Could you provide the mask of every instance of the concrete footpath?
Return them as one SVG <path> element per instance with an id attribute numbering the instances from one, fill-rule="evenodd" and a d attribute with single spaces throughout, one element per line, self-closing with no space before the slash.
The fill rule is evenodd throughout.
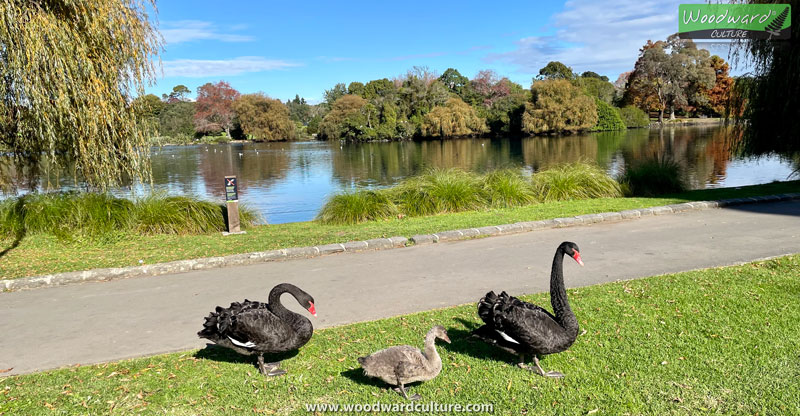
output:
<path id="1" fill-rule="evenodd" d="M 756 204 L 647 217 L 638 220 L 571 227 L 381 251 L 371 251 L 158 276 L 71 285 L 0 294 L 0 369 L 14 368 L 7 374 L 18 374 L 77 364 L 87 364 L 200 347 L 206 343 L 196 337 L 204 316 L 216 306 L 247 298 L 266 301 L 267 293 L 276 283 L 292 282 L 315 296 L 318 318 L 312 318 L 316 329 L 477 301 L 487 290 L 505 290 L 514 294 L 548 291 L 550 263 L 556 246 L 565 239 L 579 244 L 586 267 L 582 268 L 567 260 L 564 277 L 569 288 L 693 269 L 734 264 L 762 258 L 800 252 L 800 201 Z M 283 303 L 295 310 L 302 310 L 290 296 L 284 296 Z"/>

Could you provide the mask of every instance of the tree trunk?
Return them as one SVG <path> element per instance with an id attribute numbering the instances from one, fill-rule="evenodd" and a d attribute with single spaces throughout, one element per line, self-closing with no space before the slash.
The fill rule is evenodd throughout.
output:
<path id="1" fill-rule="evenodd" d="M 228 140 L 231 140 L 230 128 L 226 127 L 225 130 Z"/>
<path id="2" fill-rule="evenodd" d="M 664 110 L 662 107 L 659 111 L 659 123 L 662 124 L 664 123 Z"/>
<path id="3" fill-rule="evenodd" d="M 670 120 L 675 120 L 674 108 L 671 108 L 670 111 Z"/>

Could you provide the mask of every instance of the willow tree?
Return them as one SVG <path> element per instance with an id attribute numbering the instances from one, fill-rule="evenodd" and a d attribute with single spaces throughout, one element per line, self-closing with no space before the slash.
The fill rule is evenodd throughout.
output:
<path id="1" fill-rule="evenodd" d="M 0 185 L 6 189 L 14 187 L 13 171 L 25 172 L 26 179 L 36 178 L 39 165 L 46 160 L 51 165 L 70 168 L 91 187 L 103 189 L 127 178 L 149 178 L 149 162 L 146 145 L 153 126 L 153 122 L 141 121 L 133 98 L 144 93 L 144 86 L 152 80 L 155 73 L 153 62 L 161 48 L 161 38 L 148 20 L 148 10 L 155 10 L 154 0 L 5 0 L 0 3 L 0 145 L 12 156 L 0 162 L 11 166 L 0 166 Z"/>
<path id="2" fill-rule="evenodd" d="M 233 103 L 233 108 L 236 113 L 243 132 L 255 140 L 275 141 L 284 140 L 292 140 L 296 137 L 295 126 L 289 116 L 289 109 L 279 100 L 270 98 L 262 93 L 240 95 Z"/>
<path id="3" fill-rule="evenodd" d="M 486 126 L 486 122 L 478 116 L 474 108 L 460 99 L 453 97 L 448 100 L 444 106 L 437 106 L 430 112 L 425 115 L 424 120 L 421 126 L 421 131 L 424 136 L 435 137 L 449 137 L 470 136 L 484 133 L 488 130 Z"/>

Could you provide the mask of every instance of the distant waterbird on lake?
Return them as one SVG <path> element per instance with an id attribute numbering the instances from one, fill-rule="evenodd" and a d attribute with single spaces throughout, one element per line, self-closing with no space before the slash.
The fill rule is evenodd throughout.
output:
<path id="1" fill-rule="evenodd" d="M 280 296 L 285 293 L 291 294 L 301 306 L 307 309 L 312 315 L 316 316 L 314 300 L 308 293 L 289 283 L 284 283 L 276 286 L 269 292 L 268 303 L 246 300 L 242 302 L 234 302 L 227 308 L 218 307 L 205 318 L 204 329 L 197 333 L 199 337 L 208 339 L 218 345 L 229 348 L 243 355 L 258 355 L 258 368 L 260 373 L 267 376 L 285 375 L 286 371 L 280 369 L 280 361 L 266 364 L 263 355 L 293 351 L 303 346 L 312 338 L 313 326 L 310 320 L 302 315 L 286 309 L 280 301 Z"/>
<path id="2" fill-rule="evenodd" d="M 577 319 L 569 306 L 563 276 L 563 259 L 565 254 L 571 257 L 578 263 L 583 266 L 578 246 L 571 242 L 562 242 L 557 249 L 552 264 L 550 284 L 551 302 L 555 315 L 541 307 L 518 299 L 503 292 L 498 296 L 493 292 L 488 292 L 478 303 L 478 314 L 486 324 L 473 331 L 473 335 L 503 350 L 519 356 L 519 367 L 547 377 L 564 377 L 562 373 L 554 371 L 544 372 L 539 363 L 539 356 L 561 352 L 569 348 L 577 338 L 579 327 Z M 525 355 L 533 356 L 535 368 L 528 367 L 525 363 Z"/>

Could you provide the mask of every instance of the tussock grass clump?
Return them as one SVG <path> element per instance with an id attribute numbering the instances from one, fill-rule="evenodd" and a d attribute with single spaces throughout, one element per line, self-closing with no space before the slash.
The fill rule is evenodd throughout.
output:
<path id="1" fill-rule="evenodd" d="M 388 197 L 386 193 L 381 191 L 363 190 L 364 191 L 351 192 L 336 194 L 329 199 L 317 216 L 317 220 L 326 224 L 353 224 L 366 221 L 390 218 L 398 215 L 398 210 L 396 206 Z"/>
<path id="2" fill-rule="evenodd" d="M 652 158 L 635 164 L 626 169 L 620 180 L 629 190 L 632 195 L 637 196 L 652 196 L 656 195 L 683 192 L 687 188 L 683 178 L 683 173 L 680 165 L 676 162 L 668 158 Z"/>
<path id="3" fill-rule="evenodd" d="M 480 209 L 486 205 L 486 201 L 479 177 L 473 173 L 457 169 L 436 169 L 415 178 L 408 179 L 389 191 L 390 196 L 401 209 L 403 213 L 410 216 L 431 215 L 441 213 L 450 213 Z"/>
<path id="4" fill-rule="evenodd" d="M 5 200 L 0 203 L 0 237 L 14 237 L 26 234 L 51 234 L 63 239 L 78 236 L 101 236 L 121 232 L 132 232 L 140 234 L 193 234 L 226 230 L 224 205 L 182 196 L 168 196 L 164 193 L 155 193 L 132 201 L 103 193 L 73 192 L 33 194 Z M 257 214 L 246 207 L 240 207 L 240 220 L 243 227 L 252 226 L 258 219 Z"/>
<path id="5" fill-rule="evenodd" d="M 539 201 L 543 202 L 611 197 L 621 197 L 622 193 L 619 183 L 609 176 L 599 167 L 592 164 L 578 162 L 556 166 L 534 174 L 531 181 L 534 194 Z"/>
<path id="6" fill-rule="evenodd" d="M 596 166 L 583 163 L 575 163 L 554 168 L 535 174 L 532 180 L 526 179 L 519 170 L 511 169 L 498 170 L 482 176 L 458 169 L 435 169 L 416 177 L 406 179 L 394 187 L 378 191 L 363 191 L 336 195 L 326 202 L 316 220 L 326 224 L 354 224 L 365 221 L 395 217 L 399 214 L 412 217 L 480 210 L 491 208 L 504 208 L 529 205 L 538 202 L 608 197 L 618 197 L 622 195 L 619 184 Z"/>
<path id="7" fill-rule="evenodd" d="M 496 207 L 505 207 L 522 206 L 537 202 L 529 180 L 522 175 L 519 170 L 511 169 L 504 169 L 492 172 L 482 177 L 483 187 L 487 199 L 491 206 Z"/>

